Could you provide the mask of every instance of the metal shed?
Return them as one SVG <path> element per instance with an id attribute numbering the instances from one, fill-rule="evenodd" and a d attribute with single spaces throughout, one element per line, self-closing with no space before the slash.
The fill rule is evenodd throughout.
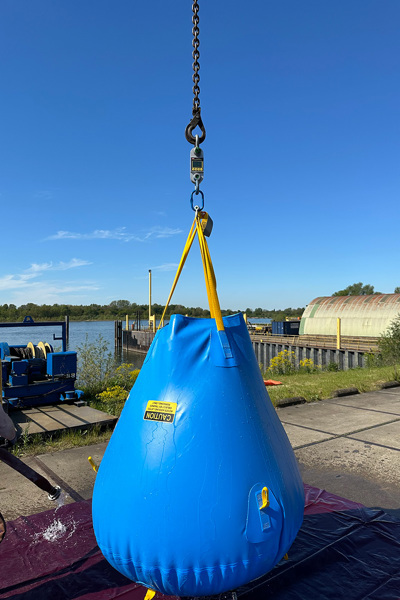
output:
<path id="1" fill-rule="evenodd" d="M 342 336 L 378 337 L 384 332 L 396 316 L 400 315 L 400 294 L 372 294 L 374 295 L 348 296 L 318 297 L 308 304 L 302 316 L 300 327 L 300 334 L 319 335 L 336 335 L 337 327 L 337 318 L 341 318 L 341 332 Z"/>

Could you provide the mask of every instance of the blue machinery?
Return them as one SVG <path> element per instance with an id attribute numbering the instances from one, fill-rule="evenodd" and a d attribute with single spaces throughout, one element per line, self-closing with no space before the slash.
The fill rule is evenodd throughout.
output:
<path id="1" fill-rule="evenodd" d="M 26 345 L 15 345 L 11 346 L 6 342 L 0 342 L 2 393 L 3 401 L 11 407 L 21 408 L 55 403 L 61 401 L 78 399 L 83 393 L 79 390 L 75 390 L 75 386 L 77 366 L 77 352 L 66 350 L 66 325 L 65 321 L 47 322 L 36 322 L 28 315 L 23 322 L 11 323 L 0 323 L 0 328 L 39 327 L 61 327 L 61 336 L 57 337 L 53 334 L 53 341 L 62 341 L 62 352 L 55 352 L 52 346 L 48 343 L 39 342 L 37 346 L 30 342 Z"/>

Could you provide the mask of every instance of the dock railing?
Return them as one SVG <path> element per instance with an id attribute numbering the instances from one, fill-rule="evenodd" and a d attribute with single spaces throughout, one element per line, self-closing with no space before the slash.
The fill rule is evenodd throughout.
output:
<path id="1" fill-rule="evenodd" d="M 313 335 L 305 334 L 296 336 L 290 335 L 276 335 L 254 331 L 250 331 L 250 336 L 253 341 L 262 341 L 286 344 L 298 346 L 306 346 L 332 349 L 336 347 L 337 339 L 337 335 Z M 357 350 L 365 352 L 377 352 L 379 349 L 379 338 L 375 337 L 371 337 L 341 336 L 341 345 L 342 349 Z"/>

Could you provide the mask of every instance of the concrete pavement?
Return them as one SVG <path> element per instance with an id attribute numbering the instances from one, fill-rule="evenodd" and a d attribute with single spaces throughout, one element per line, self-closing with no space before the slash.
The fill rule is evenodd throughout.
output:
<path id="1" fill-rule="evenodd" d="M 286 430 L 296 454 L 304 481 L 309 484 L 372 507 L 380 507 L 400 518 L 400 387 L 380 391 L 278 409 L 278 414 Z M 26 462 L 64 490 L 65 502 L 71 502 L 91 497 L 95 475 L 86 458 L 90 455 L 99 463 L 108 444 L 102 443 L 95 445 L 27 458 Z M 8 520 L 50 509 L 55 505 L 40 490 L 4 464 L 0 462 L 0 510 Z"/>
<path id="2" fill-rule="evenodd" d="M 400 387 L 278 409 L 278 414 L 284 426 L 296 454 L 304 482 L 371 507 L 378 507 L 400 518 Z"/>

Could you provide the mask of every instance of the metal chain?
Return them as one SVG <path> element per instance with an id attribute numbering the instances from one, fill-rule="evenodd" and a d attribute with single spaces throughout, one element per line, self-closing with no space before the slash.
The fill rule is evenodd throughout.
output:
<path id="1" fill-rule="evenodd" d="M 192 30 L 193 38 L 192 44 L 193 48 L 193 70 L 194 72 L 192 78 L 194 84 L 193 87 L 193 92 L 194 96 L 193 101 L 193 107 L 192 114 L 195 115 L 199 111 L 200 107 L 200 98 L 199 100 L 200 89 L 199 84 L 200 80 L 200 76 L 199 72 L 200 68 L 199 59 L 200 56 L 199 47 L 200 42 L 198 37 L 199 33 L 199 17 L 198 13 L 199 11 L 198 0 L 194 0 L 192 6 L 193 15 L 192 20 L 193 26 Z"/>
<path id="2" fill-rule="evenodd" d="M 193 14 L 192 18 L 193 28 L 192 27 L 193 39 L 192 43 L 193 49 L 192 57 L 193 55 L 193 74 L 192 78 L 193 82 L 193 99 L 192 118 L 185 130 L 185 136 L 188 142 L 198 147 L 206 138 L 206 132 L 204 124 L 201 117 L 200 98 L 199 99 L 200 91 L 199 83 L 200 81 L 200 76 L 199 72 L 200 68 L 199 59 L 200 55 L 199 48 L 199 9 L 198 0 L 193 0 L 192 8 Z M 201 131 L 201 135 L 195 138 L 192 132 L 198 127 Z"/>

